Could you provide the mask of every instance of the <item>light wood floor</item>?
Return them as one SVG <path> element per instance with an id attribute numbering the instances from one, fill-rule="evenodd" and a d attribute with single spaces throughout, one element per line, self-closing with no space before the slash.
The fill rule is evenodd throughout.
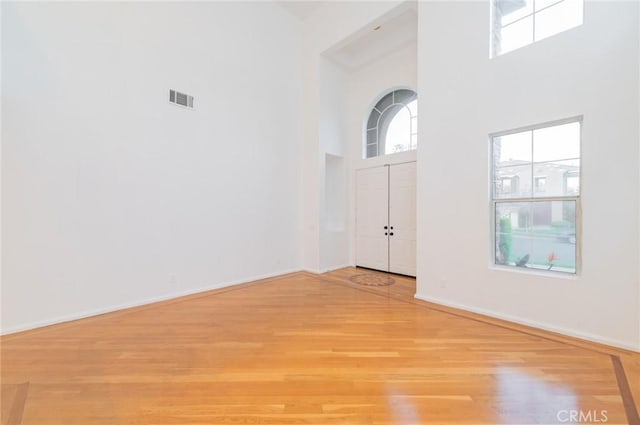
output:
<path id="1" fill-rule="evenodd" d="M 393 275 L 393 286 L 365 286 L 353 282 L 354 275 L 372 275 L 372 271 L 350 268 L 322 275 L 296 274 L 2 337 L 2 425 L 176 424 L 458 424 L 491 424 L 560 423 L 573 409 L 600 415 L 606 410 L 607 424 L 639 424 L 631 396 L 640 394 L 640 356 L 521 327 L 508 328 L 504 323 L 462 314 L 414 300 L 415 280 Z M 619 359 L 626 375 L 616 375 L 615 359 Z M 632 392 L 623 388 L 626 381 Z"/>

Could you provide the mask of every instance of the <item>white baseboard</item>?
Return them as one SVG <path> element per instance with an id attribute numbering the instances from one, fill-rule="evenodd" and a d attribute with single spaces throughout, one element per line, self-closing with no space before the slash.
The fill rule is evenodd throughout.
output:
<path id="1" fill-rule="evenodd" d="M 351 267 L 355 267 L 355 265 L 349 264 L 343 264 L 345 265 L 330 266 L 326 268 L 319 269 L 303 268 L 302 271 L 311 273 L 316 274 L 321 274 L 344 268 Z"/>
<path id="2" fill-rule="evenodd" d="M 224 282 L 194 289 L 166 294 L 137 301 L 131 303 L 127 303 L 90 310 L 33 322 L 21 325 L 4 328 L 0 331 L 0 335 L 6 335 L 38 328 L 67 322 L 122 310 L 130 308 L 142 306 L 150 304 L 214 290 L 271 278 L 302 271 L 299 269 L 292 269 L 278 272 L 255 276 L 247 278 Z"/>
<path id="3" fill-rule="evenodd" d="M 321 270 L 321 273 L 331 272 L 332 271 L 341 269 L 349 267 L 356 267 L 350 264 L 343 264 L 345 265 L 331 266 L 330 266 Z"/>
<path id="4" fill-rule="evenodd" d="M 473 307 L 433 297 L 426 296 L 416 293 L 415 296 L 416 299 L 470 312 L 531 327 L 589 341 L 636 352 L 640 352 L 640 346 L 594 334 L 582 332 L 553 325 L 497 312 L 480 308 Z"/>

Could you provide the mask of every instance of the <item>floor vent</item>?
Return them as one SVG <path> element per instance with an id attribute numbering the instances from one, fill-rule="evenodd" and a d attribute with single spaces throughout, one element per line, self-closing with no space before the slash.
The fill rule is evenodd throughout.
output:
<path id="1" fill-rule="evenodd" d="M 193 100 L 194 100 L 193 96 L 170 89 L 169 92 L 169 101 L 177 105 L 182 106 L 193 109 Z"/>

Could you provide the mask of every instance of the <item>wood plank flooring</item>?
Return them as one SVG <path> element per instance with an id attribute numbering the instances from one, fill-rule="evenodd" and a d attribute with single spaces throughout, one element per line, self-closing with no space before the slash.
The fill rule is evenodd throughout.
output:
<path id="1" fill-rule="evenodd" d="M 383 287 L 361 286 L 349 279 L 355 274 L 372 272 L 359 269 L 347 269 L 322 275 L 296 274 L 2 337 L 2 425 L 121 424 L 484 424 L 565 423 L 570 411 L 590 412 L 591 423 L 603 423 L 602 411 L 606 411 L 606 424 L 638 424 L 628 417 L 609 352 L 556 340 L 440 311 L 413 300 L 415 280 L 394 275 L 395 284 Z M 617 353 L 625 370 L 639 366 L 637 354 Z M 632 393 L 639 390 L 627 374 Z"/>

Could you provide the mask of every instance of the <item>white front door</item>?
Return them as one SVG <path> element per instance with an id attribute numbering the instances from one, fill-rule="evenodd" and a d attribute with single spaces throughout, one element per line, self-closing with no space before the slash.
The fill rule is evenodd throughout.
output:
<path id="1" fill-rule="evenodd" d="M 416 236 L 417 232 L 416 219 L 416 162 L 401 164 L 389 166 L 389 271 L 395 273 L 416 276 Z"/>
<path id="2" fill-rule="evenodd" d="M 384 227 L 388 226 L 389 192 L 388 187 L 389 179 L 388 166 L 358 170 L 356 178 L 356 265 L 385 271 L 389 271 L 389 253 L 388 230 Z"/>
<path id="3" fill-rule="evenodd" d="M 358 170 L 356 178 L 356 265 L 374 269 L 412 276 L 416 276 L 416 162 Z"/>

